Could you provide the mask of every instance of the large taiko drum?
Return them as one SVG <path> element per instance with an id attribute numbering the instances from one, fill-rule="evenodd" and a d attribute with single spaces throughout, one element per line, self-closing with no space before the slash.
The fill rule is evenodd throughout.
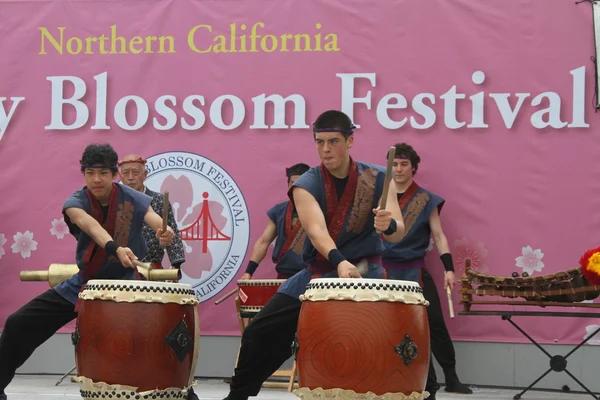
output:
<path id="1" fill-rule="evenodd" d="M 199 329 L 197 309 L 198 299 L 191 285 L 151 281 L 89 280 L 79 295 L 80 301 L 76 329 L 72 336 L 75 349 L 77 372 L 76 381 L 80 383 L 83 399 L 186 399 L 188 390 L 192 384 L 199 350 Z"/>
<path id="2" fill-rule="evenodd" d="M 239 288 L 240 310 L 244 312 L 259 312 L 274 295 L 285 281 L 285 279 L 274 279 L 268 280 L 251 279 L 247 280 L 239 280 L 237 284 Z"/>
<path id="3" fill-rule="evenodd" d="M 429 303 L 424 299 L 422 288 L 414 282 L 393 280 L 336 278 L 332 279 L 311 279 L 306 291 L 300 298 L 302 302 L 296 338 L 292 346 L 296 358 L 300 388 L 295 393 L 303 399 L 340 398 L 352 398 L 356 395 L 371 399 L 423 399 L 428 393 L 424 392 L 426 383 L 430 358 L 429 328 L 426 307 Z"/>

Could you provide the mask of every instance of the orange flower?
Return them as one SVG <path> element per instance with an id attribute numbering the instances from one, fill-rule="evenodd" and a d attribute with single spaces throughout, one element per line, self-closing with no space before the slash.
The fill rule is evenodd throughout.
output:
<path id="1" fill-rule="evenodd" d="M 581 266 L 584 277 L 592 284 L 596 286 L 600 286 L 600 247 L 594 249 L 588 250 L 581 258 L 579 262 Z"/>

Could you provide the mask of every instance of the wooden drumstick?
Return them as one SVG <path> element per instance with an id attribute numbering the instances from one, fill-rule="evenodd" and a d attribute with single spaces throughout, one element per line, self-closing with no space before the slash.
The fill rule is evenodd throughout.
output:
<path id="1" fill-rule="evenodd" d="M 447 286 L 446 288 L 448 300 L 450 317 L 452 319 L 454 319 L 454 312 L 453 308 L 452 295 L 451 291 L 450 286 Z"/>
<path id="2" fill-rule="evenodd" d="M 165 192 L 164 195 L 164 199 L 162 217 L 162 232 L 165 233 L 167 229 L 168 212 L 169 202 L 169 192 Z"/>
<path id="3" fill-rule="evenodd" d="M 224 296 L 217 300 L 215 302 L 216 305 L 220 304 L 222 302 L 233 295 L 238 292 L 238 288 L 235 289 L 228 293 Z"/>
<path id="4" fill-rule="evenodd" d="M 140 267 L 147 270 L 151 270 L 153 267 L 151 263 L 145 263 L 141 262 L 138 260 L 131 260 L 132 264 L 137 267 Z"/>
<path id="5" fill-rule="evenodd" d="M 389 193 L 389 188 L 390 182 L 392 175 L 393 164 L 395 156 L 395 146 L 391 146 L 388 153 L 388 160 L 386 172 L 385 177 L 383 192 L 380 205 L 380 210 L 386 209 L 388 193 Z M 383 233 L 377 229 L 377 233 L 379 234 Z"/>

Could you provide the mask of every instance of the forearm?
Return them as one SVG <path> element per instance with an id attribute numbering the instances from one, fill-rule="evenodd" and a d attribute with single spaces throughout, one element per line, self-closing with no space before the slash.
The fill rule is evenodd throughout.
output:
<path id="1" fill-rule="evenodd" d="M 434 242 L 438 251 L 439 254 L 442 255 L 446 253 L 450 253 L 450 249 L 446 236 L 443 234 L 439 235 L 435 235 L 433 236 Z"/>
<path id="2" fill-rule="evenodd" d="M 270 242 L 265 241 L 259 239 L 255 244 L 253 248 L 250 260 L 255 262 L 259 265 L 265 257 L 267 253 Z"/>
<path id="3" fill-rule="evenodd" d="M 67 214 L 73 224 L 77 225 L 80 229 L 94 240 L 100 247 L 104 248 L 107 242 L 114 240 L 110 235 L 97 221 L 82 210 L 67 209 Z"/>
<path id="4" fill-rule="evenodd" d="M 324 227 L 318 226 L 305 229 L 307 235 L 311 241 L 312 244 L 320 254 L 327 259 L 329 255 L 330 251 L 337 248 L 335 243 L 329 234 L 328 230 Z"/>
<path id="5" fill-rule="evenodd" d="M 396 223 L 396 232 L 395 232 L 391 234 L 387 235 L 384 233 L 383 235 L 385 240 L 389 242 L 394 243 L 401 241 L 403 239 L 405 232 L 405 228 L 403 218 L 399 219 L 401 220 L 395 219 Z"/>

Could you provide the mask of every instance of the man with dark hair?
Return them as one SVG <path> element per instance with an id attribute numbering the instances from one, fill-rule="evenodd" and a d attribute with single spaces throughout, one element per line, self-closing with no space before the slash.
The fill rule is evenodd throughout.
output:
<path id="1" fill-rule="evenodd" d="M 447 239 L 444 233 L 439 215 L 446 200 L 419 186 L 413 179 L 417 172 L 421 159 L 413 147 L 405 143 L 395 144 L 394 181 L 397 192 L 398 201 L 405 223 L 405 236 L 400 242 L 392 243 L 384 241 L 386 249 L 383 255 L 383 264 L 389 279 L 413 281 L 419 283 L 423 288 L 425 299 L 431 304 L 427 307 L 430 330 L 430 341 L 433 354 L 443 368 L 446 381 L 446 391 L 471 395 L 472 390 L 460 382 L 456 372 L 456 364 L 454 348 L 445 323 L 439 296 L 432 278 L 425 268 L 424 258 L 432 235 L 445 270 L 444 288 L 448 287 L 453 288 L 455 281 L 453 262 Z M 435 400 L 439 387 L 432 357 L 431 359 L 426 389 L 430 394 L 429 399 Z"/>
<path id="2" fill-rule="evenodd" d="M 172 244 L 166 247 L 161 246 L 152 229 L 147 223 L 144 223 L 142 230 L 146 244 L 148 248 L 148 254 L 145 261 L 151 262 L 154 268 L 163 268 L 162 261 L 166 251 L 172 267 L 180 269 L 185 260 L 185 249 L 176 223 L 170 201 L 168 205 L 167 225 L 171 227 L 174 232 L 174 238 Z M 151 207 L 157 214 L 162 215 L 165 198 L 162 193 L 155 192 L 149 189 L 144 185 L 148 172 L 145 168 L 146 160 L 139 155 L 135 154 L 129 154 L 118 162 L 119 171 L 119 175 L 123 184 L 131 188 L 144 193 L 152 198 Z"/>
<path id="3" fill-rule="evenodd" d="M 137 270 L 132 263 L 138 256 L 143 257 L 147 250 L 141 232 L 144 220 L 154 229 L 162 245 L 169 245 L 173 238 L 173 231 L 162 232 L 162 218 L 151 209 L 149 196 L 113 182 L 117 172 L 117 154 L 109 144 L 99 145 L 94 144 L 86 147 L 80 163 L 86 186 L 74 193 L 63 205 L 63 215 L 71 233 L 77 240 L 75 257 L 79 272 L 33 299 L 7 318 L 0 340 L 0 400 L 6 400 L 5 388 L 12 380 L 16 371 L 38 347 L 53 335 L 60 328 L 77 317 L 76 306 L 80 289 L 90 279 L 132 280 L 138 278 Z"/>
<path id="4" fill-rule="evenodd" d="M 365 278 L 384 278 L 380 259 L 384 249 L 382 239 L 375 231 L 383 232 L 385 238 L 391 242 L 400 241 L 404 232 L 404 224 L 396 199 L 396 189 L 390 184 L 386 210 L 379 207 L 385 180 L 385 169 L 379 166 L 354 161 L 349 153 L 354 141 L 354 126 L 348 116 L 338 110 L 330 110 L 321 114 L 313 124 L 313 134 L 321 164 L 308 170 L 293 184 L 289 191 L 290 200 L 297 210 L 300 221 L 309 239 L 305 244 L 303 254 L 307 267 L 287 280 L 244 331 L 238 362 L 226 400 L 245 400 L 258 394 L 263 382 L 275 372 L 291 355 L 291 346 L 296 330 L 302 303 L 299 299 L 310 280 L 315 278 L 362 277 L 356 265 L 366 263 Z"/>
<path id="5" fill-rule="evenodd" d="M 306 238 L 306 234 L 302 228 L 296 210 L 289 200 L 278 204 L 267 211 L 269 219 L 266 227 L 261 236 L 254 245 L 252 253 L 245 272 L 241 279 L 250 279 L 264 258 L 271 243 L 276 240 L 272 255 L 272 261 L 276 265 L 277 279 L 287 279 L 306 267 L 302 257 L 302 248 Z M 296 180 L 310 168 L 307 164 L 299 163 L 285 169 L 289 190 Z"/>

